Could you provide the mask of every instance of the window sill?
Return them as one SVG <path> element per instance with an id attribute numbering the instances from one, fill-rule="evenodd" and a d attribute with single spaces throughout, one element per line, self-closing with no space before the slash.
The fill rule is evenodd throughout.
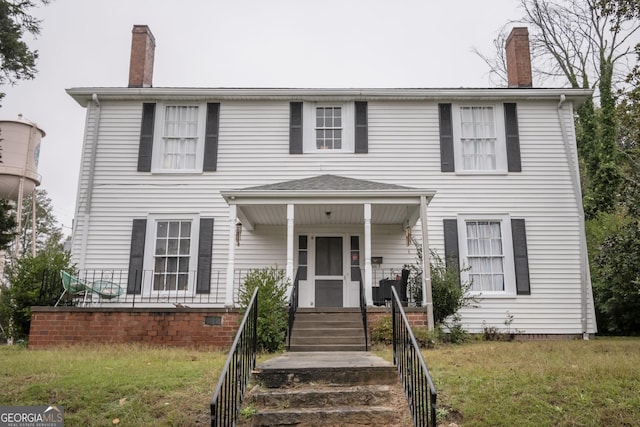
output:
<path id="1" fill-rule="evenodd" d="M 501 171 L 456 171 L 455 174 L 461 176 L 505 176 L 509 175 L 509 172 L 500 170 Z"/>
<path id="2" fill-rule="evenodd" d="M 474 292 L 470 292 L 469 294 L 470 296 L 477 297 L 481 299 L 515 299 L 519 296 L 517 294 L 507 293 L 492 293 Z"/>

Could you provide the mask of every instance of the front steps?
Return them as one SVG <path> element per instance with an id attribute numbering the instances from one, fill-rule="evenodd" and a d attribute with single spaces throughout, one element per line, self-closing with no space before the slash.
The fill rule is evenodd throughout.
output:
<path id="1" fill-rule="evenodd" d="M 395 367 L 390 363 L 367 352 L 299 352 L 288 353 L 266 362 L 257 367 L 253 378 L 259 385 L 254 386 L 245 399 L 238 426 L 403 426 L 412 424 L 405 398 L 399 383 Z"/>
<path id="2" fill-rule="evenodd" d="M 292 332 L 289 351 L 294 352 L 337 351 L 367 351 L 361 313 L 359 308 L 298 308 L 296 314 Z"/>

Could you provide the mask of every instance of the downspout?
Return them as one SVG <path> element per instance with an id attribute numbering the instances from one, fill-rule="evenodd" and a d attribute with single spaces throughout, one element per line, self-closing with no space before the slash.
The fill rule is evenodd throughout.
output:
<path id="1" fill-rule="evenodd" d="M 92 100 L 95 107 L 93 131 L 91 149 L 89 160 L 89 166 L 86 195 L 85 199 L 84 220 L 81 246 L 79 264 L 80 270 L 85 268 L 86 255 L 88 243 L 88 238 L 90 222 L 90 218 L 94 180 L 96 159 L 97 155 L 97 147 L 99 136 L 99 130 L 101 118 L 100 103 L 97 94 L 92 94 Z"/>
<path id="2" fill-rule="evenodd" d="M 566 98 L 564 94 L 561 94 L 557 110 L 565 150 L 569 164 L 572 184 L 574 194 L 578 208 L 580 251 L 580 257 L 581 263 L 580 272 L 581 294 L 581 323 L 583 339 L 589 340 L 588 327 L 588 306 L 587 302 L 588 298 L 589 285 L 591 280 L 590 275 L 586 241 L 585 222 L 584 210 L 580 185 L 578 168 L 571 153 L 571 149 L 567 132 L 565 127 L 564 116 L 562 108 Z"/>

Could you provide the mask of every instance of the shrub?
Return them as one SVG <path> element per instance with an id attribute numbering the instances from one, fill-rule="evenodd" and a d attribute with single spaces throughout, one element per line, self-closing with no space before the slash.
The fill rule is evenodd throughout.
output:
<path id="1" fill-rule="evenodd" d="M 430 272 L 432 291 L 434 318 L 436 325 L 442 324 L 449 316 L 454 316 L 461 308 L 472 307 L 480 300 L 478 296 L 469 294 L 472 285 L 471 281 L 460 282 L 460 272 L 457 266 L 448 266 L 435 251 L 430 251 Z M 422 301 L 422 247 L 414 240 L 417 253 L 416 263 L 404 265 L 410 270 L 408 285 L 414 300 L 418 301 Z"/>
<path id="2" fill-rule="evenodd" d="M 258 322 L 257 326 L 258 342 L 258 351 L 275 352 L 283 349 L 287 332 L 288 321 L 287 304 L 287 288 L 289 283 L 285 276 L 285 271 L 271 267 L 250 270 L 239 290 L 239 302 L 243 312 L 246 310 L 254 290 L 258 287 Z"/>
<path id="3" fill-rule="evenodd" d="M 3 286 L 0 292 L 0 324 L 5 324 L 3 328 L 9 337 L 19 340 L 28 338 L 30 326 L 32 306 L 53 306 L 64 290 L 59 275 L 60 270 L 73 270 L 70 266 L 70 254 L 62 250 L 56 245 L 51 245 L 34 256 L 27 254 L 11 265 L 7 265 L 6 273 L 10 286 Z"/>
<path id="4" fill-rule="evenodd" d="M 393 336 L 393 328 L 391 316 L 384 316 L 377 320 L 372 327 L 371 334 L 371 339 L 373 343 L 378 343 L 387 345 L 392 344 Z"/>

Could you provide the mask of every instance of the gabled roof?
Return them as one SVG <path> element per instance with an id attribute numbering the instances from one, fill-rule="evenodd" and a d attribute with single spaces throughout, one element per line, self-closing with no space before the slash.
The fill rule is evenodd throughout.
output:
<path id="1" fill-rule="evenodd" d="M 310 190 L 331 191 L 348 191 L 393 190 L 415 190 L 414 188 L 365 180 L 350 178 L 328 174 L 308 178 L 293 180 L 270 184 L 246 188 L 247 191 L 306 191 Z"/>

